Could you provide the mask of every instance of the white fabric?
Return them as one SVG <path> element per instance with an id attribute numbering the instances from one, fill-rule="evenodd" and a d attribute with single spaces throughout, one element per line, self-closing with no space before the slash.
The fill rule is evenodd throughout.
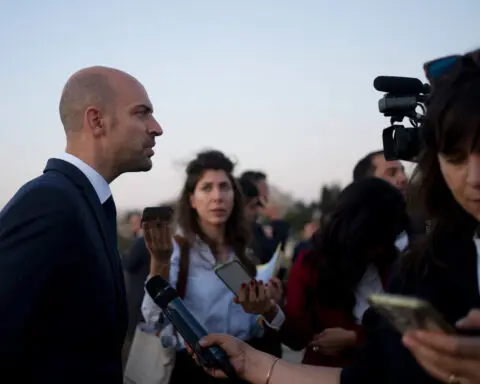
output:
<path id="1" fill-rule="evenodd" d="M 369 307 L 368 298 L 370 295 L 383 292 L 384 291 L 381 279 L 377 268 L 374 264 L 370 264 L 367 268 L 357 287 L 355 294 L 356 301 L 354 306 L 353 313 L 357 323 L 361 324 L 363 316 L 365 312 Z"/>
<path id="2" fill-rule="evenodd" d="M 75 156 L 68 153 L 64 153 L 57 158 L 63 160 L 73 165 L 81 171 L 85 175 L 92 185 L 102 205 L 105 201 L 112 195 L 108 182 L 94 169 L 89 165 L 84 162 Z"/>
<path id="3" fill-rule="evenodd" d="M 259 316 L 246 313 L 241 305 L 233 303 L 234 295 L 216 275 L 214 271 L 215 259 L 207 245 L 198 240 L 190 250 L 188 273 L 185 296 L 183 300 L 185 305 L 209 333 L 222 333 L 231 335 L 245 341 L 255 336 L 260 337 L 263 333 L 263 328 L 259 321 Z M 146 293 L 142 305 L 142 311 L 148 330 L 160 330 L 160 337 L 164 346 L 170 346 L 179 349 L 184 349 L 183 340 L 179 340 L 172 345 L 172 340 L 176 340 L 173 336 L 173 327 L 163 315 L 161 310 Z M 170 271 L 170 285 L 176 286 L 179 269 L 180 253 L 180 246 L 173 240 L 173 248 Z M 278 308 L 277 317 L 267 326 L 278 330 L 286 319 L 282 310 Z M 228 259 L 232 259 L 236 256 L 231 252 Z"/>
<path id="4" fill-rule="evenodd" d="M 397 249 L 401 252 L 405 251 L 407 248 L 409 244 L 409 241 L 408 236 L 406 232 L 402 232 L 397 238 L 395 242 L 395 245 Z"/>
<path id="5" fill-rule="evenodd" d="M 176 356 L 176 351 L 172 348 L 163 348 L 159 339 L 154 335 L 148 334 L 137 328 L 132 344 L 128 360 L 125 368 L 124 379 L 124 384 L 169 384 L 170 378 L 174 367 Z"/>

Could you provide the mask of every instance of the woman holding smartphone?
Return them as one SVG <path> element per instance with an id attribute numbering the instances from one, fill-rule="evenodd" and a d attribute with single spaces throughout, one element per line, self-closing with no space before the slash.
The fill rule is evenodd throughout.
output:
<path id="1" fill-rule="evenodd" d="M 252 280 L 243 285 L 237 298 L 216 275 L 214 271 L 215 265 L 237 259 L 253 278 L 257 270 L 252 261 L 246 255 L 249 233 L 244 217 L 243 197 L 232 175 L 234 164 L 221 152 L 212 150 L 200 153 L 186 167 L 186 179 L 176 209 L 179 234 L 173 240 L 171 225 L 146 222 L 144 228 L 146 246 L 151 256 L 150 276 L 158 275 L 168 280 L 183 299 L 186 306 L 208 332 L 224 332 L 250 343 L 254 343 L 269 334 L 271 328 L 278 330 L 284 320 L 283 312 L 270 297 L 264 282 Z M 162 313 L 160 309 L 146 294 L 142 306 L 142 312 L 148 326 L 155 329 L 165 346 L 177 348 L 176 360 L 170 383 L 208 383 L 217 381 L 195 365 L 188 355 L 182 342 Z"/>
<path id="2" fill-rule="evenodd" d="M 458 332 L 455 336 L 424 331 L 410 332 L 402 336 L 385 320 L 369 310 L 364 317 L 365 340 L 354 364 L 342 369 L 293 365 L 253 350 L 229 336 L 208 336 L 206 344 L 216 343 L 226 350 L 240 375 L 253 383 L 263 384 L 304 383 L 330 384 L 377 383 L 427 383 L 472 384 L 480 382 L 480 344 L 478 311 L 472 311 L 480 307 L 480 241 L 477 231 L 480 220 L 480 50 L 461 56 L 452 56 L 431 61 L 425 65 L 426 74 L 432 86 L 423 133 L 424 147 L 419 157 L 415 177 L 419 182 L 420 193 L 431 227 L 422 242 L 401 260 L 388 288 L 389 293 L 418 297 L 431 303 Z"/>

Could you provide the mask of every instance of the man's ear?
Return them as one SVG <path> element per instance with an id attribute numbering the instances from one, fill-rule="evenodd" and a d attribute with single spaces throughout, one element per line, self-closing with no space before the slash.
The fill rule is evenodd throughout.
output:
<path id="1" fill-rule="evenodd" d="M 89 107 L 85 112 L 85 124 L 91 132 L 94 137 L 99 137 L 105 135 L 105 125 L 103 115 L 99 109 L 95 107 Z"/>

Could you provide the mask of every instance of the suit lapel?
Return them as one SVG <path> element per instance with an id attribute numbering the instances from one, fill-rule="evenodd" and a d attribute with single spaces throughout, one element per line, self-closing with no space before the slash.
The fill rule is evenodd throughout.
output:
<path id="1" fill-rule="evenodd" d="M 68 178 L 84 196 L 98 224 L 107 252 L 109 264 L 114 277 L 115 288 L 118 300 L 122 311 L 126 313 L 126 303 L 124 282 L 121 267 L 120 257 L 115 243 L 112 243 L 111 238 L 108 234 L 107 219 L 102 205 L 93 187 L 90 182 L 83 173 L 75 166 L 65 161 L 57 159 L 49 159 L 44 172 L 54 171 L 59 172 Z"/>

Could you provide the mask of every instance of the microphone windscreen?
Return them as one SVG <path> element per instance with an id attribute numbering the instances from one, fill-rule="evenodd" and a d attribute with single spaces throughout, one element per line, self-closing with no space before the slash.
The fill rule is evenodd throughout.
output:
<path id="1" fill-rule="evenodd" d="M 406 77 L 382 76 L 378 76 L 374 81 L 373 85 L 377 91 L 400 95 L 413 95 L 422 93 L 424 89 L 423 83 L 419 79 Z"/>
<path id="2" fill-rule="evenodd" d="M 149 296 L 153 299 L 161 292 L 165 290 L 165 289 L 169 287 L 169 285 L 168 281 L 157 275 L 150 277 L 145 286 L 147 292 Z"/>

